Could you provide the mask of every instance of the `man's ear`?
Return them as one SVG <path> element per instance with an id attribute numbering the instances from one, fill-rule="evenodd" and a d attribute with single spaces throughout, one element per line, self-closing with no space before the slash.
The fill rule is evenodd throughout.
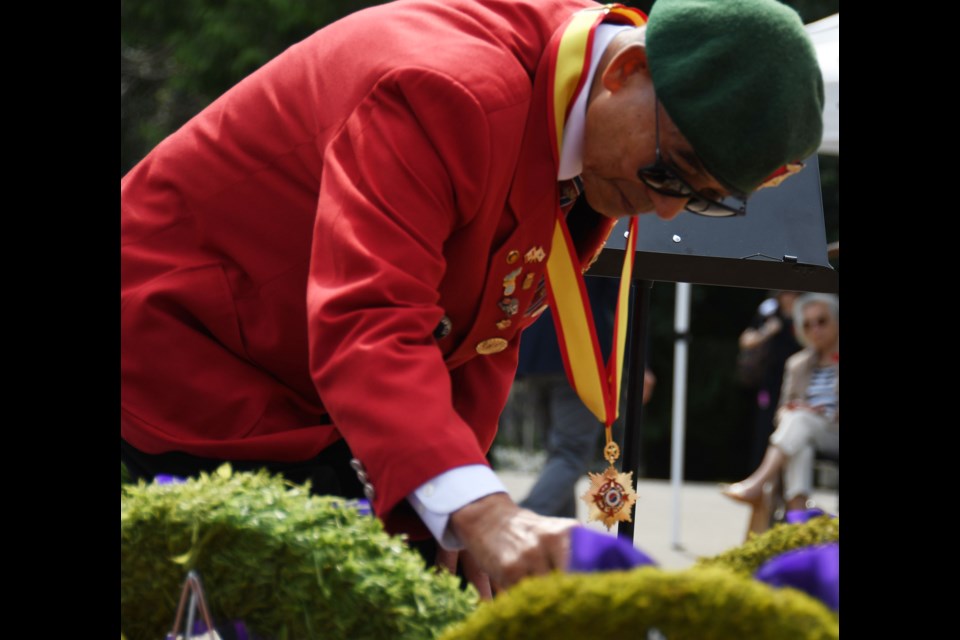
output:
<path id="1" fill-rule="evenodd" d="M 630 43 L 621 49 L 608 64 L 602 73 L 601 80 L 605 88 L 613 94 L 626 84 L 632 75 L 639 73 L 649 73 L 648 69 L 646 51 L 644 44 L 638 43 Z"/>

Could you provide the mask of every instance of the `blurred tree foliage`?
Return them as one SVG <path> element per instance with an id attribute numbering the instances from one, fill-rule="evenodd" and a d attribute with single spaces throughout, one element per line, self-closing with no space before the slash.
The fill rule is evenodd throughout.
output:
<path id="1" fill-rule="evenodd" d="M 121 0 L 121 176 L 142 158 L 150 149 L 238 81 L 290 46 L 327 24 L 349 13 L 379 2 L 350 0 Z"/>
<path id="2" fill-rule="evenodd" d="M 348 0 L 121 0 L 121 176 L 154 146 L 227 89 L 292 44 L 346 14 L 379 2 Z M 689 479 L 712 480 L 746 475 L 751 426 L 749 414 L 751 401 L 736 384 L 733 373 L 738 337 L 767 293 L 759 290 L 698 286 L 693 288 L 685 473 Z M 670 421 L 673 360 L 673 325 L 674 285 L 662 282 L 654 286 L 651 302 L 651 365 L 660 382 L 646 413 L 643 432 L 643 476 L 666 477 L 669 473 Z M 839 157 L 820 156 L 820 169 L 828 243 L 839 239 Z M 839 0 L 791 0 L 785 3 L 797 9 L 806 24 L 839 12 Z M 649 12 L 653 0 L 637 0 L 624 3 Z"/>

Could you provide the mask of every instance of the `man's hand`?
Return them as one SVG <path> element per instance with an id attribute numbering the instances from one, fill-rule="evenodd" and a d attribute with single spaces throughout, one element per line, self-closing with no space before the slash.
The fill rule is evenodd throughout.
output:
<path id="1" fill-rule="evenodd" d="M 482 600 L 490 600 L 494 596 L 489 575 L 481 569 L 468 551 L 452 551 L 437 547 L 436 565 L 442 567 L 456 576 L 458 562 L 463 565 L 463 574 L 467 581 L 477 589 L 479 595 Z"/>
<path id="2" fill-rule="evenodd" d="M 486 573 L 497 590 L 509 587 L 528 576 L 545 574 L 555 570 L 565 570 L 569 559 L 570 529 L 577 524 L 575 520 L 540 516 L 515 504 L 506 493 L 490 494 L 452 513 L 450 522 L 454 532 L 462 542 L 479 571 Z"/>

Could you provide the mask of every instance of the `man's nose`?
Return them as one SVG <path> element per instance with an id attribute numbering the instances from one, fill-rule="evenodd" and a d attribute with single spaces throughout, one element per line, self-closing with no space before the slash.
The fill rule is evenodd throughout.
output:
<path id="1" fill-rule="evenodd" d="M 663 220 L 671 220 L 677 216 L 685 207 L 689 199 L 687 198 L 679 198 L 666 196 L 662 194 L 656 194 L 653 196 L 656 215 Z"/>

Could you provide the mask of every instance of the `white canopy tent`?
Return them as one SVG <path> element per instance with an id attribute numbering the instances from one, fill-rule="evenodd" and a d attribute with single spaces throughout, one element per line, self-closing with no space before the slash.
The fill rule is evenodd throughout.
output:
<path id="1" fill-rule="evenodd" d="M 839 156 L 839 13 L 810 24 L 806 27 L 815 47 L 823 75 L 825 88 L 824 131 L 823 141 L 820 149 L 820 153 Z"/>

